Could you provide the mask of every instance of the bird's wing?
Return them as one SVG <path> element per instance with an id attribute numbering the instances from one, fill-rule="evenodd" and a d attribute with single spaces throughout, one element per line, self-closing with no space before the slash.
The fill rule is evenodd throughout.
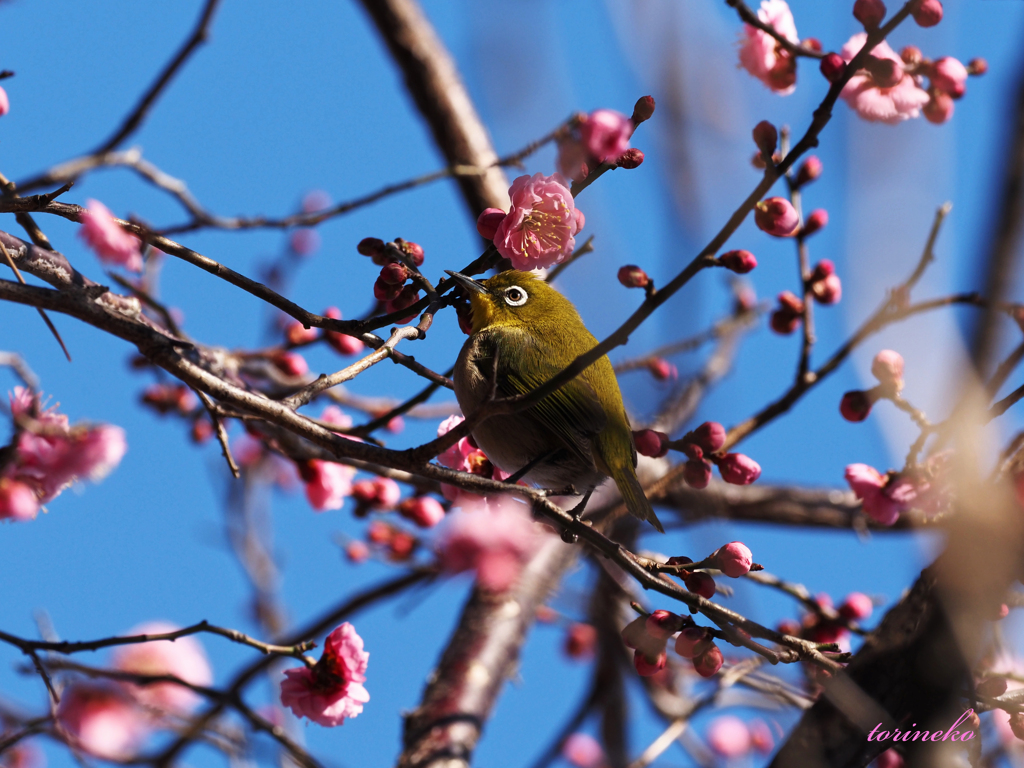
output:
<path id="1" fill-rule="evenodd" d="M 588 464 L 594 465 L 593 444 L 594 437 L 605 428 L 607 417 L 594 389 L 581 375 L 577 377 L 529 409 L 528 413 L 546 428 L 551 430 L 567 448 Z M 541 339 L 516 332 L 508 342 L 500 345 L 502 353 L 497 357 L 498 393 L 503 396 L 514 396 L 532 391 L 560 372 L 569 359 L 561 365 L 555 349 Z M 479 366 L 485 379 L 490 379 L 491 373 L 487 365 L 493 366 L 493 358 Z"/>

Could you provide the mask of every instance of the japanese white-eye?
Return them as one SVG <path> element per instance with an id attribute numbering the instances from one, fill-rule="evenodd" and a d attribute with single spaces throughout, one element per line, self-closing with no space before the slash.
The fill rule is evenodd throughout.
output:
<path id="1" fill-rule="evenodd" d="M 575 511 L 579 514 L 595 487 L 609 477 L 613 478 L 631 514 L 664 531 L 634 472 L 637 459 L 632 433 L 612 365 L 605 355 L 567 384 L 525 411 L 490 417 L 471 430 L 475 442 L 500 469 L 547 489 L 573 488 L 585 497 Z M 472 312 L 472 333 L 460 352 L 454 371 L 454 389 L 462 410 L 468 416 L 490 398 L 493 388 L 500 397 L 519 395 L 536 389 L 598 343 L 583 323 L 572 302 L 532 273 L 510 270 L 479 282 L 457 273 L 448 272 L 469 294 Z"/>

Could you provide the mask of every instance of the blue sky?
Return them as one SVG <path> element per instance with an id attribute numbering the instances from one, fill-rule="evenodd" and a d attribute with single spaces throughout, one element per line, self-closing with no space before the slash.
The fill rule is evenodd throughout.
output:
<path id="1" fill-rule="evenodd" d="M 628 113 L 637 97 L 651 92 L 661 107 L 633 139 L 648 157 L 638 170 L 611 173 L 579 198 L 597 249 L 560 282 L 598 338 L 616 328 L 640 300 L 613 281 L 618 266 L 636 262 L 662 283 L 691 259 L 756 183 L 749 129 L 762 118 L 803 131 L 827 86 L 812 64 L 801 62 L 796 94 L 779 98 L 736 67 L 735 42 L 740 26 L 723 2 L 700 0 L 629 2 L 432 0 L 424 7 L 451 48 L 500 154 L 515 151 L 577 111 L 608 107 Z M 0 628 L 34 636 L 34 611 L 46 611 L 62 638 L 85 639 L 113 634 L 152 618 L 188 623 L 203 619 L 253 632 L 245 581 L 223 542 L 222 506 L 227 478 L 216 447 L 190 445 L 182 425 L 139 407 L 138 394 L 151 379 L 128 368 L 129 347 L 66 317 L 55 320 L 75 359 L 69 366 L 32 309 L 0 304 L 0 349 L 20 351 L 71 420 L 112 421 L 128 430 L 129 454 L 106 482 L 63 495 L 34 523 L 0 526 Z M 189 63 L 130 142 L 217 213 L 283 215 L 315 188 L 340 201 L 439 167 L 442 162 L 377 37 L 357 3 L 224 1 L 209 42 Z M 1010 0 L 950 0 L 943 23 L 929 31 L 907 24 L 894 35 L 894 48 L 913 42 L 928 56 L 987 57 L 990 74 L 972 79 L 951 123 L 939 128 L 919 119 L 896 127 L 863 124 L 840 103 L 818 150 L 826 171 L 804 197 L 807 208 L 828 208 L 831 223 L 811 243 L 812 259 L 832 258 L 845 284 L 842 304 L 818 311 L 819 363 L 915 264 L 936 207 L 950 199 L 955 206 L 918 297 L 977 287 L 1000 185 L 1002 158 L 1021 63 L 1018 51 L 1024 5 Z M 0 23 L 11 113 L 0 120 L 0 171 L 17 180 L 90 149 L 110 133 L 191 29 L 201 3 L 135 3 L 62 4 L 58 11 L 27 2 L 0 4 Z M 764 468 L 763 482 L 839 487 L 848 462 L 897 467 L 914 435 L 903 416 L 884 403 L 863 425 L 843 423 L 836 408 L 842 392 L 867 382 L 872 354 L 889 346 L 907 357 L 907 397 L 939 418 L 947 406 L 968 315 L 927 316 L 880 335 L 788 415 L 742 445 Z M 469 588 L 457 579 L 369 611 L 354 620 L 371 654 L 366 712 L 340 729 L 300 728 L 313 751 L 329 765 L 387 766 L 397 754 L 401 712 L 414 706 Z M 314 312 L 336 304 L 351 318 L 368 308 L 376 269 L 353 248 L 364 236 L 403 237 L 424 245 L 426 274 L 434 280 L 474 256 L 479 241 L 453 184 L 443 183 L 415 190 L 322 225 L 323 249 L 304 264 L 287 295 Z M 893 601 L 938 544 L 897 534 L 876 537 L 713 523 L 643 542 L 644 546 L 695 557 L 740 537 L 769 570 L 840 598 L 853 588 Z M 334 534 L 360 535 L 364 525 L 345 510 L 316 515 L 299 495 L 274 497 L 275 538 L 291 620 L 298 623 L 393 572 L 385 565 L 350 566 L 340 557 Z M 586 686 L 587 670 L 561 659 L 559 630 L 540 626 L 529 639 L 518 681 L 507 687 L 478 751 L 478 764 L 527 765 Z M 255 299 L 173 258 L 163 268 L 163 298 L 184 312 L 186 330 L 206 343 L 241 349 L 259 345 L 267 313 Z M 747 337 L 732 373 L 705 401 L 697 418 L 735 424 L 784 391 L 795 371 L 798 341 L 760 328 Z M 701 274 L 612 357 L 620 359 L 707 327 L 729 304 L 727 284 L 718 272 Z M 121 169 L 93 173 L 63 198 L 71 203 L 97 197 L 119 215 L 135 214 L 159 226 L 185 217 L 174 202 Z M 257 232 L 186 234 L 184 244 L 250 276 L 283 249 L 284 234 Z M 761 297 L 796 288 L 793 243 L 769 240 L 747 221 L 728 245 L 754 251 L 761 265 L 749 278 Z M 847 4 L 793 1 L 798 30 L 836 50 L 858 29 Z M 16 673 L 22 659 L 10 648 L 0 651 L 0 696 L 38 712 L 46 701 L 37 678 Z M 437 370 L 449 366 L 463 339 L 450 313 L 411 352 Z M 43 229 L 82 272 L 103 280 L 103 270 L 66 220 L 41 218 Z M 743 584 L 729 605 L 766 624 L 796 613 L 787 600 Z M 383 364 L 356 381 L 353 392 L 412 394 L 422 382 L 404 369 Z M 668 388 L 633 373 L 621 383 L 632 411 L 653 413 Z M 569 616 L 580 616 L 591 571 L 581 566 L 553 602 Z M 224 640 L 203 639 L 221 681 L 251 655 Z M 641 748 L 660 728 L 638 699 L 634 748 Z M 437 425 L 412 423 L 387 443 L 397 447 L 424 441 Z M 315 372 L 342 367 L 332 352 L 319 350 L 308 357 Z M 528 172 L 551 172 L 554 152 L 546 149 L 528 161 Z M 684 374 L 701 365 L 695 355 L 674 360 Z M 196 749 L 187 761 L 206 766 L 218 758 Z M 47 747 L 51 766 L 71 765 L 67 755 Z M 668 752 L 665 764 L 684 764 L 683 754 Z M 1021 422 L 1011 411 L 1004 435 Z M 19 234 L 11 216 L 0 227 Z"/>

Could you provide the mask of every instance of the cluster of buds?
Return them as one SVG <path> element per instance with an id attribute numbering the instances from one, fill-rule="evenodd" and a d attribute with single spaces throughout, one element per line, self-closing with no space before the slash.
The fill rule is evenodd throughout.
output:
<path id="1" fill-rule="evenodd" d="M 841 280 L 835 272 L 835 267 L 831 260 L 823 259 L 815 267 L 810 277 L 808 286 L 814 299 L 823 305 L 835 304 L 840 301 L 842 293 Z"/>
<path id="2" fill-rule="evenodd" d="M 360 480 L 352 485 L 351 494 L 356 501 L 356 507 L 354 511 L 355 517 L 365 517 L 372 511 L 384 512 L 394 509 L 401 499 L 401 491 L 397 483 L 393 479 L 382 477 L 377 477 L 370 480 Z"/>
<path id="3" fill-rule="evenodd" d="M 702 569 L 714 569 L 731 578 L 738 578 L 753 570 L 762 570 L 762 566 L 753 562 L 751 550 L 740 541 L 725 544 L 703 560 L 696 563 L 690 558 L 685 556 L 674 556 L 667 561 L 667 566 L 677 566 L 675 572 L 682 580 L 688 591 L 708 599 L 714 596 L 717 586 L 713 577 Z"/>
<path id="4" fill-rule="evenodd" d="M 951 453 L 946 451 L 934 455 L 922 464 L 902 472 L 893 471 L 881 473 L 867 464 L 851 464 L 846 467 L 845 478 L 856 496 L 861 500 L 864 513 L 882 525 L 893 525 L 898 519 L 900 514 L 912 508 L 916 508 L 926 515 L 934 516 L 949 509 L 952 499 L 950 468 Z"/>
<path id="5" fill-rule="evenodd" d="M 381 520 L 373 520 L 366 529 L 366 543 L 358 541 L 350 542 L 346 549 L 346 555 L 354 562 L 361 562 L 369 557 L 374 548 L 392 562 L 405 562 L 411 559 L 419 543 L 418 539 L 408 532 Z"/>
<path id="6" fill-rule="evenodd" d="M 929 100 L 923 107 L 923 115 L 931 122 L 937 124 L 945 123 L 951 118 L 954 111 L 954 102 L 965 96 L 967 76 L 979 76 L 987 73 L 988 65 L 984 59 L 975 58 L 966 65 L 954 57 L 946 56 L 933 60 L 926 58 L 917 46 L 907 45 L 900 53 L 904 71 L 916 77 L 927 77 L 929 81 L 928 94 Z"/>
<path id="7" fill-rule="evenodd" d="M 198 404 L 198 400 L 190 388 L 183 384 L 154 384 L 146 388 L 141 397 L 141 402 L 155 410 L 162 415 L 173 413 L 184 416 L 191 414 Z"/>
<path id="8" fill-rule="evenodd" d="M 571 127 L 558 142 L 557 168 L 567 178 L 577 181 L 585 179 L 593 169 L 604 163 L 612 163 L 621 168 L 632 169 L 642 164 L 645 155 L 638 149 L 629 147 L 630 139 L 636 126 L 650 118 L 655 111 L 655 100 L 650 96 L 644 96 L 637 101 L 631 118 L 611 109 L 598 109 L 588 115 L 578 115 Z"/>
<path id="9" fill-rule="evenodd" d="M 803 300 L 798 297 L 790 291 L 783 291 L 777 296 L 779 304 L 770 317 L 770 328 L 778 334 L 788 335 L 795 331 L 802 321 L 805 308 Z"/>
<path id="10" fill-rule="evenodd" d="M 840 412 L 846 421 L 855 422 L 864 421 L 868 416 L 874 403 L 880 399 L 890 399 L 898 397 L 903 388 L 904 360 L 900 354 L 891 350 L 882 350 L 875 357 L 872 363 L 871 372 L 880 383 L 871 389 L 863 391 L 855 390 L 844 393 L 840 403 Z"/>
<path id="11" fill-rule="evenodd" d="M 714 637 L 710 630 L 698 626 L 689 618 L 664 610 L 657 610 L 646 616 L 640 616 L 625 627 L 621 633 L 624 644 L 634 650 L 634 666 L 639 676 L 652 677 L 662 671 L 667 663 L 667 645 L 672 636 L 676 635 L 674 647 L 678 656 L 691 661 L 696 672 L 701 676 L 707 678 L 714 676 L 721 668 L 724 662 L 723 654 L 714 642 Z"/>
<path id="12" fill-rule="evenodd" d="M 875 607 L 871 597 L 859 592 L 852 592 L 846 597 L 841 605 L 836 609 L 830 596 L 826 594 L 815 595 L 814 602 L 817 608 L 806 613 L 799 622 L 790 619 L 782 621 L 777 627 L 778 632 L 821 644 L 837 644 L 848 638 L 850 622 L 861 622 L 870 617 Z"/>
<path id="13" fill-rule="evenodd" d="M 398 505 L 398 511 L 400 515 L 421 528 L 432 528 L 445 518 L 445 509 L 437 500 L 429 496 L 418 496 L 405 499 Z"/>
<path id="14" fill-rule="evenodd" d="M 417 268 L 424 263 L 424 250 L 419 244 L 396 238 L 393 244 L 386 244 L 378 238 L 365 238 L 356 246 L 359 253 L 370 257 L 374 263 L 382 267 L 380 274 L 373 286 L 374 297 L 379 301 L 383 302 L 387 313 L 397 312 L 408 308 L 419 300 L 419 289 L 412 283 L 405 285 L 412 275 L 412 271 L 394 251 L 396 249 L 405 255 L 409 262 Z M 413 319 L 416 315 L 412 315 L 399 321 L 405 323 Z"/>
<path id="15" fill-rule="evenodd" d="M 726 441 L 726 429 L 718 422 L 705 422 L 673 443 L 666 433 L 650 429 L 640 430 L 633 433 L 636 450 L 643 455 L 655 458 L 663 457 L 670 448 L 683 452 L 688 459 L 684 466 L 684 479 L 692 487 L 698 489 L 706 488 L 710 481 L 712 464 L 717 465 L 723 480 L 729 484 L 746 485 L 757 480 L 761 473 L 760 466 L 744 454 L 734 453 L 719 454 Z"/>

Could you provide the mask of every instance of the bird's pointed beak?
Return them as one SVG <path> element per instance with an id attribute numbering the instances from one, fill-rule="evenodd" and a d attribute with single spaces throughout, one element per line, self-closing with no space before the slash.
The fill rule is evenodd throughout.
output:
<path id="1" fill-rule="evenodd" d="M 444 271 L 453 278 L 458 284 L 471 293 L 477 293 L 484 294 L 488 293 L 487 289 L 479 282 L 460 273 L 447 270 Z"/>

